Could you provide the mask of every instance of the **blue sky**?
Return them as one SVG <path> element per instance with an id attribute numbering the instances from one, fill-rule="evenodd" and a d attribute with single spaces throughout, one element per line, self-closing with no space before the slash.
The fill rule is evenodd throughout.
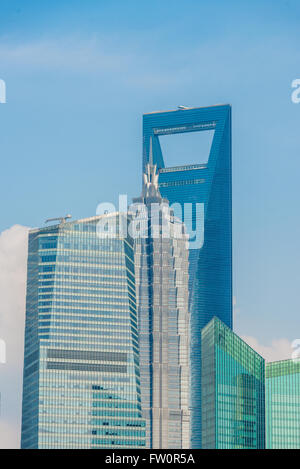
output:
<path id="1" fill-rule="evenodd" d="M 300 5 L 298 1 L 254 0 L 250 2 L 232 1 L 162 1 L 141 2 L 136 0 L 26 1 L 2 0 L 0 20 L 0 77 L 7 82 L 7 103 L 0 106 L 1 137 L 0 142 L 1 165 L 0 184 L 1 213 L 0 232 L 16 224 L 34 227 L 43 225 L 45 218 L 71 213 L 76 218 L 94 215 L 99 201 L 115 201 L 119 192 L 134 196 L 140 193 L 142 134 L 142 113 L 160 109 L 172 109 L 179 105 L 203 106 L 220 103 L 231 103 L 233 108 L 233 187 L 234 293 L 236 297 L 236 329 L 240 334 L 255 337 L 264 345 L 279 337 L 291 340 L 300 337 L 299 301 L 299 242 L 300 106 L 291 102 L 291 81 L 300 77 Z"/>

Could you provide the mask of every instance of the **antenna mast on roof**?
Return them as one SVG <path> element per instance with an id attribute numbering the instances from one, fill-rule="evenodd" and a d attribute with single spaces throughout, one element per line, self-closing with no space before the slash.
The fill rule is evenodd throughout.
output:
<path id="1" fill-rule="evenodd" d="M 69 214 L 68 214 L 64 217 L 60 217 L 47 219 L 45 222 L 46 223 L 52 222 L 55 221 L 60 221 L 60 224 L 62 224 L 66 223 L 66 220 L 71 218 L 73 217 Z"/>

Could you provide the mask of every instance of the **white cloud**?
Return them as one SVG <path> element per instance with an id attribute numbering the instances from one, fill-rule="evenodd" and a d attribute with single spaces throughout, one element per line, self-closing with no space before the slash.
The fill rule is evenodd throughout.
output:
<path id="1" fill-rule="evenodd" d="M 283 338 L 277 339 L 272 340 L 271 345 L 264 345 L 260 344 L 256 338 L 249 336 L 241 336 L 241 338 L 257 352 L 264 358 L 265 358 L 267 362 L 276 361 L 287 359 L 291 359 L 293 350 L 291 342 L 287 339 Z"/>
<path id="2" fill-rule="evenodd" d="M 1 403 L 0 426 L 0 448 L 18 448 L 20 437 L 21 407 L 23 355 L 25 310 L 26 269 L 27 253 L 27 240 L 28 228 L 18 225 L 16 225 L 0 233 L 0 338 L 4 340 L 6 344 L 6 364 L 0 364 L 0 381 Z"/>
<path id="3" fill-rule="evenodd" d="M 11 68 L 48 71 L 58 70 L 72 73 L 105 75 L 117 77 L 119 82 L 121 81 L 130 86 L 147 87 L 152 86 L 157 87 L 166 86 L 186 80 L 186 71 L 178 67 L 170 67 L 169 62 L 162 60 L 159 66 L 155 66 L 158 58 L 140 49 L 139 43 L 130 44 L 119 41 L 113 41 L 96 36 L 88 38 L 74 37 L 64 37 L 57 39 L 48 39 L 25 43 L 15 43 L 7 42 L 4 37 L 0 43 L 0 62 L 3 68 L 7 67 Z"/>
<path id="4" fill-rule="evenodd" d="M 20 428 L 18 424 L 19 423 L 13 423 L 9 421 L 5 421 L 1 419 L 0 422 L 0 449 L 18 449 L 20 446 Z"/>
<path id="5" fill-rule="evenodd" d="M 270 344 L 266 345 L 260 343 L 255 337 L 246 335 L 238 334 L 245 342 L 264 358 L 268 362 L 278 361 L 280 360 L 291 359 L 294 349 L 292 346 L 292 342 L 285 338 L 273 339 Z M 240 310 L 237 305 L 237 301 L 236 296 L 233 296 L 233 313 L 234 325 L 236 319 L 239 319 L 240 315 Z"/>
<path id="6" fill-rule="evenodd" d="M 25 43 L 6 43 L 3 40 L 0 46 L 0 62 L 3 64 L 21 67 L 27 66 L 41 68 L 45 70 L 54 68 L 73 71 L 77 70 L 84 72 L 93 70 L 104 71 L 121 70 L 130 66 L 132 58 L 132 54 L 125 51 L 113 50 L 109 50 L 104 41 L 94 37 L 86 39 L 80 38 L 66 38 L 43 40 Z"/>

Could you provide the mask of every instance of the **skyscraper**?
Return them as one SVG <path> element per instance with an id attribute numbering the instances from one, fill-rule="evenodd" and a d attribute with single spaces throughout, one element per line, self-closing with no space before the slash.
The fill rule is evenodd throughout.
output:
<path id="1" fill-rule="evenodd" d="M 175 202 L 185 208 L 183 204 L 193 204 L 193 210 L 183 210 L 182 219 L 187 227 L 189 234 L 197 227 L 203 227 L 203 241 L 190 242 L 189 263 L 189 298 L 191 322 L 191 444 L 193 448 L 201 448 L 201 329 L 215 316 L 219 317 L 228 327 L 232 328 L 232 265 L 231 176 L 231 108 L 228 104 L 203 108 L 180 109 L 176 111 L 156 112 L 144 115 L 143 124 L 143 166 L 145 170 L 149 157 L 150 138 L 153 144 L 153 163 L 157 165 L 159 176 L 159 187 L 162 197 L 167 198 L 172 206 Z M 195 153 L 193 161 L 187 161 L 184 153 L 182 161 L 174 165 L 168 163 L 168 158 L 162 152 L 162 139 L 168 136 L 174 139 L 177 134 L 195 134 L 195 132 L 208 132 L 213 133 L 211 148 L 207 159 Z M 204 210 L 197 210 L 197 204 L 204 204 Z"/>
<path id="2" fill-rule="evenodd" d="M 118 228 L 127 224 L 127 216 L 115 213 L 30 231 L 29 238 L 23 393 L 22 422 L 22 448 L 136 448 L 145 446 L 145 423 L 141 415 L 139 360 L 133 242 L 131 238 L 123 235 Z M 98 232 L 99 225 L 113 225 L 117 228 L 115 235 Z"/>
<path id="3" fill-rule="evenodd" d="M 146 167 L 142 196 L 134 200 L 137 211 L 145 213 L 140 223 L 144 225 L 144 236 L 136 239 L 135 254 L 140 352 L 141 388 L 143 416 L 146 420 L 147 438 L 147 448 L 177 449 L 190 447 L 189 377 L 189 322 L 188 299 L 188 256 L 187 237 L 183 224 L 170 213 L 168 201 L 161 198 L 158 188 L 158 175 L 150 157 L 150 163 Z"/>
<path id="4" fill-rule="evenodd" d="M 284 360 L 266 364 L 266 445 L 267 449 L 300 449 L 300 361 Z"/>
<path id="5" fill-rule="evenodd" d="M 202 330 L 202 447 L 206 449 L 263 449 L 265 445 L 265 363 L 263 358 L 244 342 L 216 317 Z"/>

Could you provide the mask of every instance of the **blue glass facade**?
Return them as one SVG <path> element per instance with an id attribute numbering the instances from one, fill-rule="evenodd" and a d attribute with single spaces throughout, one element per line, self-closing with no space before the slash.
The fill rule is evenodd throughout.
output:
<path id="1" fill-rule="evenodd" d="M 176 111 L 156 112 L 143 115 L 143 168 L 145 168 L 149 158 L 150 138 L 153 145 L 153 162 L 159 168 L 159 187 L 162 196 L 169 200 L 170 204 L 178 203 L 182 206 L 187 203 L 204 204 L 204 223 L 202 217 L 202 213 L 195 210 L 183 213 L 182 218 L 186 225 L 194 227 L 198 224 L 204 224 L 204 244 L 198 247 L 191 245 L 189 256 L 189 295 L 191 322 L 191 448 L 201 448 L 201 329 L 215 316 L 219 317 L 228 327 L 232 329 L 232 244 L 231 157 L 231 108 L 228 104 L 204 108 L 194 108 Z M 187 165 L 182 161 L 182 166 L 166 167 L 159 140 L 159 136 L 190 132 L 203 132 L 207 130 L 215 130 L 208 161 L 207 163 Z"/>
<path id="2" fill-rule="evenodd" d="M 29 448 L 136 448 L 145 446 L 145 422 L 142 418 L 141 409 L 138 338 L 133 244 L 131 239 L 120 235 L 99 238 L 96 225 L 103 219 L 114 220 L 117 228 L 120 222 L 128 223 L 124 215 L 112 214 L 30 231 L 29 238 L 26 314 L 21 447 Z"/>

